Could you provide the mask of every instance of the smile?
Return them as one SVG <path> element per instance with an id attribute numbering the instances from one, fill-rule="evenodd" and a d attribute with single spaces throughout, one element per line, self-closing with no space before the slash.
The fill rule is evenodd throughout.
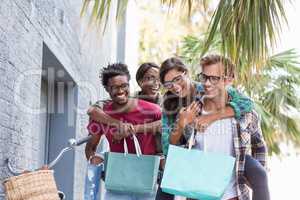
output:
<path id="1" fill-rule="evenodd" d="M 117 94 L 116 97 L 121 98 L 127 97 L 126 96 L 126 94 L 124 93 L 122 94 Z"/>

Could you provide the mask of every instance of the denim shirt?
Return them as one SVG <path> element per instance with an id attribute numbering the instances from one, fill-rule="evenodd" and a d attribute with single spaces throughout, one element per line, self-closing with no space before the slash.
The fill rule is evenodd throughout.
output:
<path id="1" fill-rule="evenodd" d="M 227 90 L 229 96 L 229 100 L 228 105 L 232 107 L 235 113 L 235 117 L 238 121 L 243 115 L 252 111 L 254 107 L 253 101 L 248 97 L 239 92 L 238 90 L 232 87 L 228 87 Z M 171 133 L 176 123 L 177 118 L 173 119 L 169 118 L 168 117 L 165 113 L 163 113 L 162 118 L 162 136 L 161 140 L 162 144 L 162 147 L 164 155 L 167 155 L 169 143 L 169 136 Z M 185 141 L 190 137 L 190 136 L 194 128 L 190 126 L 186 126 L 184 132 L 184 138 L 181 139 Z M 197 94 L 202 94 L 204 93 L 204 89 L 202 84 L 198 83 L 196 83 L 196 88 Z"/>

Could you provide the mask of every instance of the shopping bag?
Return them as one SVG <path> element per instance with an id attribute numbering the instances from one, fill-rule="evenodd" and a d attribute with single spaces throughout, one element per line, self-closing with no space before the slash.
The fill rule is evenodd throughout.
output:
<path id="1" fill-rule="evenodd" d="M 129 154 L 127 144 L 124 138 L 124 153 L 119 153 L 109 152 L 105 153 L 105 184 L 106 190 L 110 190 L 115 192 L 124 193 L 150 194 L 156 193 L 156 185 L 158 173 L 160 157 L 152 155 L 142 155 L 142 153 L 139 144 L 138 139 L 133 134 L 134 143 L 136 151 L 136 154 Z"/>
<path id="2" fill-rule="evenodd" d="M 163 191 L 172 194 L 200 200 L 218 200 L 222 198 L 223 194 L 231 179 L 235 163 L 235 158 L 231 156 L 221 155 L 223 154 L 205 152 L 191 148 L 191 144 L 189 149 L 184 148 L 172 145 L 170 144 L 167 158 L 161 186 Z"/>

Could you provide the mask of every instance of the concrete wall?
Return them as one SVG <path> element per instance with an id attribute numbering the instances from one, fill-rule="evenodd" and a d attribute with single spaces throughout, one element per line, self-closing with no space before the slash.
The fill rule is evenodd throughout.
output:
<path id="1" fill-rule="evenodd" d="M 39 146 L 43 139 L 40 132 L 39 114 L 41 89 L 43 46 L 46 45 L 56 57 L 78 87 L 78 105 L 76 119 L 76 137 L 79 138 L 87 134 L 86 129 L 87 118 L 85 111 L 90 101 L 105 97 L 106 95 L 100 85 L 99 78 L 99 70 L 109 62 L 115 62 L 116 58 L 117 47 L 116 26 L 114 20 L 110 19 L 107 30 L 104 35 L 87 27 L 88 20 L 86 18 L 80 19 L 79 15 L 81 6 L 82 0 L 0 0 L 0 7 L 0 179 L 10 176 L 4 165 L 5 158 L 12 157 L 13 164 L 19 169 L 27 169 L 39 167 L 39 158 L 40 151 Z M 75 169 L 73 186 L 74 190 L 73 199 L 82 199 L 83 185 L 85 167 L 83 146 L 75 154 Z M 113 5 L 112 10 L 116 10 L 116 5 Z M 111 17 L 115 17 L 113 11 Z"/>

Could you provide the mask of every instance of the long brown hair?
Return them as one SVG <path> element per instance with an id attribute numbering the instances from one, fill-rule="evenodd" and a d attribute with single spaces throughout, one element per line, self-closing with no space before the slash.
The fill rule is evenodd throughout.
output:
<path id="1" fill-rule="evenodd" d="M 167 117 L 170 118 L 175 119 L 176 116 L 182 106 L 186 106 L 187 102 L 188 104 L 187 98 L 181 98 L 178 96 L 169 91 L 168 91 L 164 94 L 163 103 L 163 112 L 166 113 Z M 188 72 L 188 70 L 184 63 L 178 58 L 176 57 L 171 57 L 173 58 L 166 59 L 161 65 L 159 72 L 160 80 L 162 84 L 164 83 L 164 79 L 166 74 L 171 70 L 175 69 L 182 72 Z"/>

